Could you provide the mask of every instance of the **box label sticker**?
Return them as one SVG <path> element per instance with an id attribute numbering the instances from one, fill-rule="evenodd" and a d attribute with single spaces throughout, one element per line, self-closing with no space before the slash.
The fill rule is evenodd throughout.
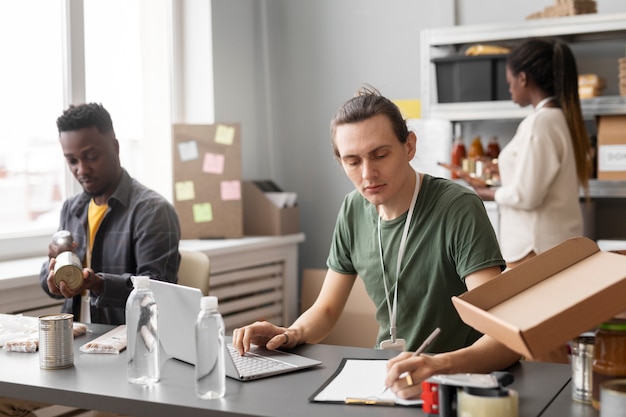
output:
<path id="1" fill-rule="evenodd" d="M 598 162 L 598 170 L 607 172 L 626 171 L 626 145 L 599 145 Z"/>

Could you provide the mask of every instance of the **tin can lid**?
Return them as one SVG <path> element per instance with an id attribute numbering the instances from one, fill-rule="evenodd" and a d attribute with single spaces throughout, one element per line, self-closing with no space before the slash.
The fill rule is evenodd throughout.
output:
<path id="1" fill-rule="evenodd" d="M 81 287 L 83 283 L 83 278 L 81 269 L 72 264 L 61 266 L 61 267 L 55 270 L 54 277 L 54 281 L 57 287 L 59 287 L 61 280 L 65 282 L 71 290 L 75 290 Z"/>

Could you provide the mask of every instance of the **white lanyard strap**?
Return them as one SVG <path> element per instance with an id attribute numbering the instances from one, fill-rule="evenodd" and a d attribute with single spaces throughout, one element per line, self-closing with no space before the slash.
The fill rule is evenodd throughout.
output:
<path id="1" fill-rule="evenodd" d="M 382 246 L 381 223 L 381 218 L 379 214 L 378 219 L 378 234 L 379 252 L 382 269 L 385 294 L 390 322 L 390 341 L 395 344 L 396 334 L 397 308 L 398 288 L 399 275 L 403 257 L 405 252 L 409 229 L 419 190 L 420 182 L 420 175 L 416 172 L 415 186 L 412 198 L 405 222 L 403 233 L 402 235 L 398 252 L 396 272 L 396 279 L 393 304 L 390 302 L 385 269 Z"/>

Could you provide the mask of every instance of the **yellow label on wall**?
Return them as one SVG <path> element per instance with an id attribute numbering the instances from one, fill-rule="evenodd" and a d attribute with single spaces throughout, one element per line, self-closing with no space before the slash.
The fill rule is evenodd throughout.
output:
<path id="1" fill-rule="evenodd" d="M 417 119 L 421 118 L 421 101 L 418 99 L 401 99 L 397 100 L 392 100 L 392 102 L 398 106 L 402 114 L 405 119 Z"/>

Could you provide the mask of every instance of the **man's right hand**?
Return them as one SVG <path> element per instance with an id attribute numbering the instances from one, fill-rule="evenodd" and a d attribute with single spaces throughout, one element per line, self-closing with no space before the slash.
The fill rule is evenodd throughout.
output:
<path id="1" fill-rule="evenodd" d="M 270 350 L 274 350 L 279 348 L 283 348 L 287 349 L 295 347 L 298 343 L 297 336 L 295 331 L 284 327 L 280 327 L 264 321 L 258 321 L 250 325 L 240 328 L 234 329 L 232 343 L 241 355 L 249 351 L 252 344 L 259 346 L 263 346 Z"/>

